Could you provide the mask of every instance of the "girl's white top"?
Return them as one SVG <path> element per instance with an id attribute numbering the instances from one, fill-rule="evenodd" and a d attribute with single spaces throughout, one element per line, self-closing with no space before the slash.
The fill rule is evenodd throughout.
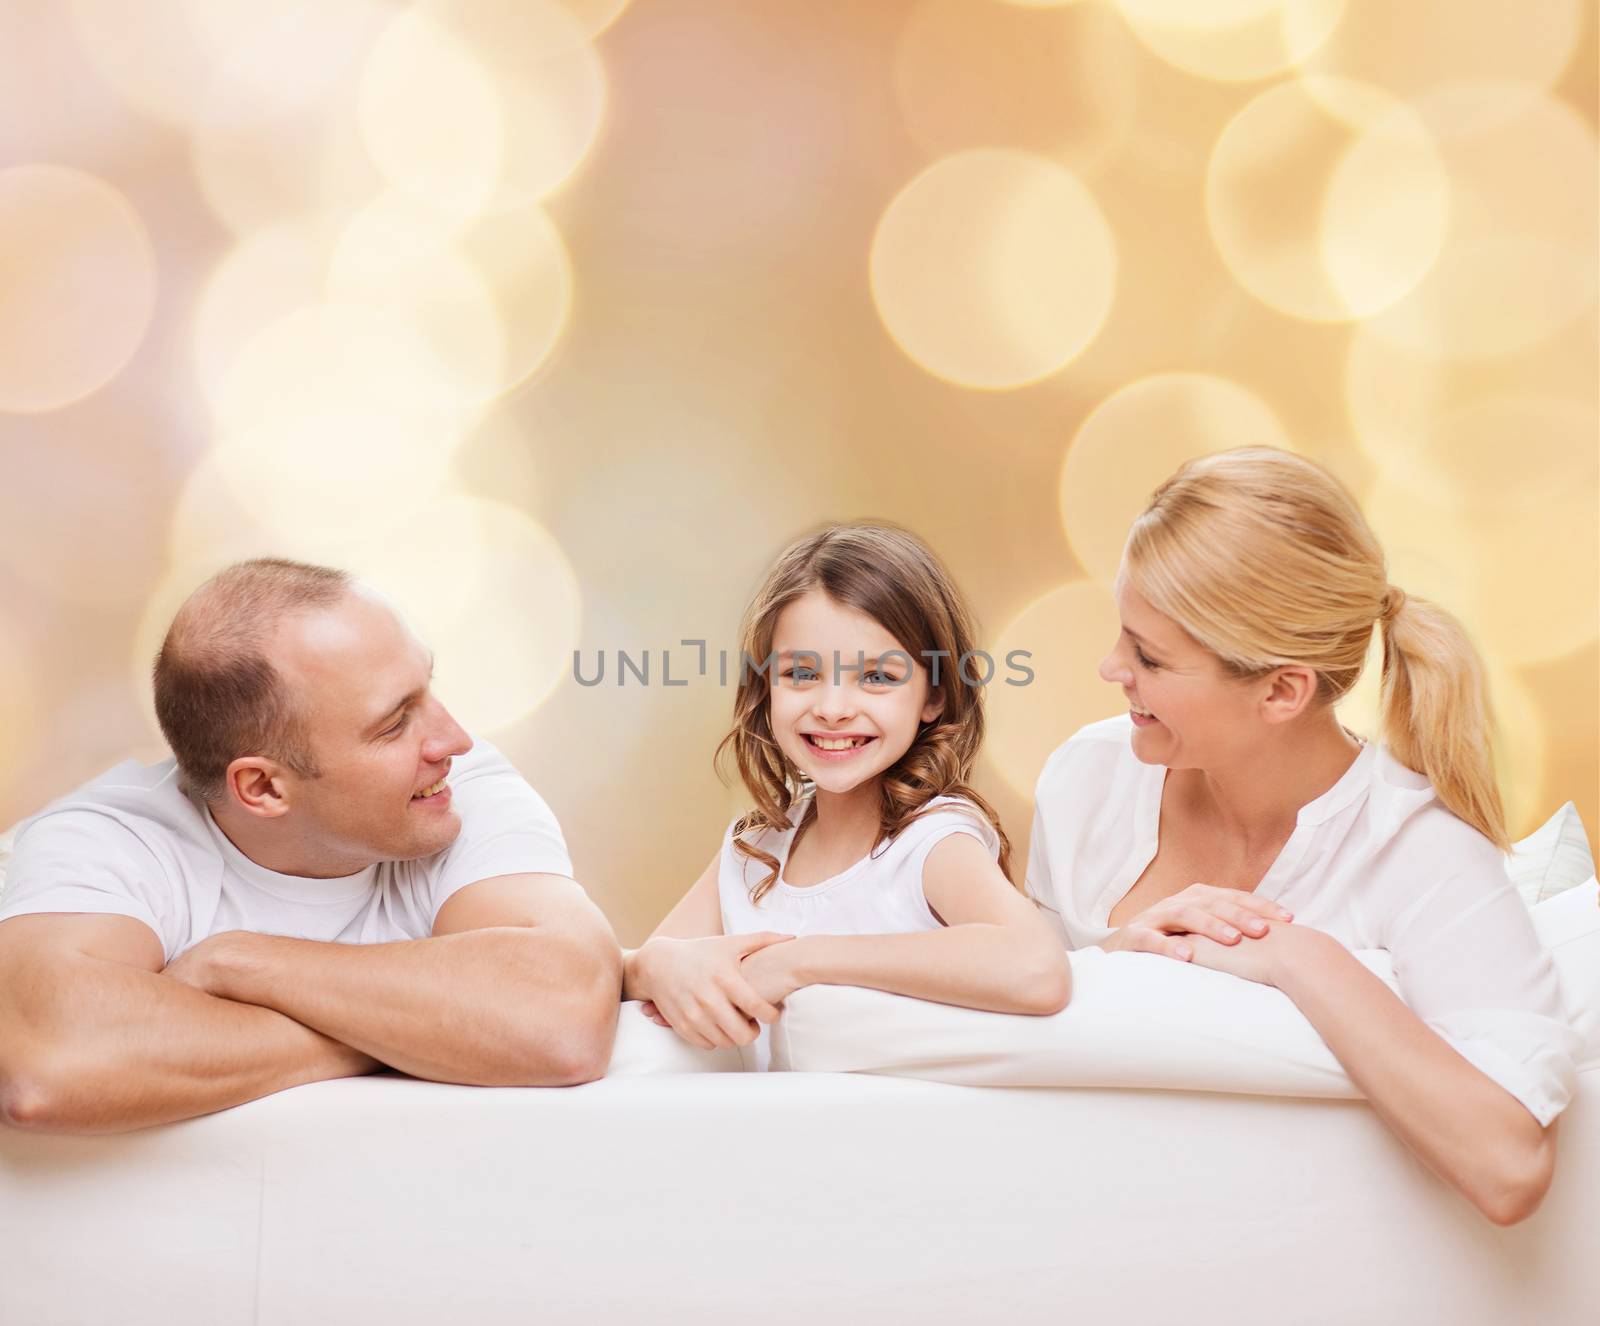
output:
<path id="1" fill-rule="evenodd" d="M 766 866 L 735 851 L 732 821 L 726 831 L 720 860 L 718 882 L 723 933 L 731 935 L 769 930 L 797 936 L 903 933 L 936 930 L 943 924 L 930 908 L 923 893 L 923 866 L 936 843 L 956 832 L 977 837 L 998 860 L 1000 840 L 980 810 L 965 798 L 937 797 L 929 804 L 934 807 L 842 872 L 811 886 L 793 886 L 783 876 L 796 828 L 811 800 L 805 795 L 790 808 L 790 827 L 783 831 L 761 830 L 747 835 L 746 841 L 778 858 L 779 877 L 757 903 L 750 896 L 768 871 Z M 763 1071 L 770 1061 L 768 1029 L 764 1025 L 753 1056 Z"/>
<path id="2" fill-rule="evenodd" d="M 1565 1108 L 1573 1093 L 1578 1039 L 1568 1020 L 1552 959 L 1536 938 L 1528 910 L 1510 882 L 1501 854 L 1487 838 L 1444 807 L 1425 778 L 1400 764 L 1380 745 L 1365 743 L 1352 765 L 1329 790 L 1299 810 L 1295 829 L 1254 892 L 1291 910 L 1296 924 L 1324 930 L 1352 950 L 1388 950 L 1399 992 L 1416 1014 L 1475 1066 L 1521 1101 L 1543 1125 Z M 1126 715 L 1085 726 L 1050 756 L 1037 785 L 1027 884 L 1071 949 L 1095 945 L 1112 933 L 1109 911 L 1127 894 L 1155 856 L 1166 767 L 1142 763 L 1131 750 L 1131 719 Z"/>

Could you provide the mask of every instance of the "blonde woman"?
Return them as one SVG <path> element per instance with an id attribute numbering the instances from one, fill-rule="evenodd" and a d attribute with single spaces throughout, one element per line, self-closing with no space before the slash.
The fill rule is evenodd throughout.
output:
<path id="1" fill-rule="evenodd" d="M 1567 1024 L 1553 967 L 1503 869 L 1508 836 L 1490 759 L 1490 716 L 1480 663 L 1458 623 L 1443 610 L 1389 585 L 1383 553 L 1350 494 L 1315 464 L 1274 449 L 1250 448 L 1189 462 L 1158 489 L 1130 532 L 1116 587 L 1122 629 L 1099 674 L 1124 690 L 1130 714 L 1083 728 L 1051 756 L 1038 784 L 1028 879 L 1030 890 L 1055 917 L 1069 947 L 1152 952 L 1280 987 L 1313 1024 L 1377 1112 L 1415 1154 L 1498 1225 L 1519 1222 L 1538 1206 L 1553 1176 L 1555 1117 L 1571 1097 L 1575 1037 Z M 1341 726 L 1334 707 L 1356 683 L 1375 627 L 1383 639 L 1383 745 L 1366 742 Z M 1403 1000 L 1350 952 L 1356 949 L 1388 949 Z"/>

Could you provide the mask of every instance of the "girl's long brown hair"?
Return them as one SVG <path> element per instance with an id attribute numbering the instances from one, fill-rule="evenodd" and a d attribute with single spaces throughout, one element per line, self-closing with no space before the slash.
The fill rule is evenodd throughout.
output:
<path id="1" fill-rule="evenodd" d="M 775 884 L 780 868 L 777 858 L 744 840 L 747 833 L 768 829 L 779 832 L 790 829 L 789 811 L 806 789 L 805 779 L 781 751 L 771 731 L 768 675 L 754 666 L 769 659 L 777 620 L 784 607 L 816 587 L 840 604 L 866 614 L 881 625 L 921 669 L 938 659 L 943 712 L 920 728 L 909 749 L 881 778 L 880 844 L 890 840 L 928 810 L 930 801 L 941 795 L 965 797 L 980 810 L 1000 839 L 1000 870 L 1010 879 L 1010 843 L 993 808 L 969 785 L 984 733 L 983 688 L 966 680 L 957 662 L 976 651 L 974 620 L 946 569 L 916 536 L 898 526 L 875 522 L 829 525 L 796 541 L 780 555 L 745 613 L 741 631 L 741 666 L 731 729 L 715 751 L 718 765 L 729 753 L 756 806 L 734 825 L 734 847 L 743 857 L 761 862 L 768 872 L 750 895 L 757 902 Z"/>

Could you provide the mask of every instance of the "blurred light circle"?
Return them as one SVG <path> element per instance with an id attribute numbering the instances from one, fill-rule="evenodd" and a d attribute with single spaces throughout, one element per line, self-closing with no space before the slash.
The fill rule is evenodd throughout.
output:
<path id="1" fill-rule="evenodd" d="M 1133 31 L 1155 55 L 1187 73 L 1219 81 L 1242 82 L 1264 78 L 1297 64 L 1316 50 L 1339 25 L 1347 0 L 1117 0 L 1117 6 Z"/>
<path id="2" fill-rule="evenodd" d="M 589 40 L 588 24 L 604 13 L 595 5 L 563 4 L 548 0 L 424 0 L 418 9 L 437 29 L 450 31 L 483 71 L 498 105 L 505 136 L 502 169 L 490 208 L 496 211 L 522 207 L 551 193 L 573 174 L 598 137 L 606 100 L 605 73 Z"/>
<path id="3" fill-rule="evenodd" d="M 138 214 L 117 189 L 90 174 L 56 165 L 34 164 L 0 170 L 0 411 L 43 412 L 61 408 L 99 389 L 126 365 L 145 336 L 155 304 L 156 266 L 149 236 Z"/>
<path id="4" fill-rule="evenodd" d="M 527 379 L 549 357 L 565 325 L 572 301 L 572 268 L 559 232 L 537 203 L 484 216 L 459 231 L 404 196 L 390 193 L 351 219 L 332 259 L 328 288 L 333 299 L 374 309 L 410 328 L 439 358 L 446 376 L 470 400 L 486 400 Z"/>
<path id="5" fill-rule="evenodd" d="M 1001 143 L 1040 152 L 1073 170 L 1088 171 L 1115 154 L 1135 124 L 1142 88 L 1142 52 L 1118 18 L 1100 5 L 1073 5 L 1052 13 L 967 0 L 923 0 L 909 13 L 896 43 L 893 74 L 900 110 L 914 138 L 931 157 Z"/>
<path id="6" fill-rule="evenodd" d="M 1356 79 L 1408 99 L 1448 85 L 1494 81 L 1534 90 L 1550 87 L 1564 72 L 1584 28 L 1583 0 L 1520 0 L 1517 4 L 1461 3 L 1457 0 L 1343 0 L 1339 22 L 1305 61 L 1306 72 Z M 1287 6 L 1284 20 L 1294 42 L 1304 43 L 1318 24 L 1314 7 Z"/>
<path id="7" fill-rule="evenodd" d="M 98 73 L 136 110 L 179 127 L 246 123 L 272 118 L 320 99 L 346 78 L 352 61 L 370 43 L 389 6 L 379 0 L 277 0 L 268 6 L 241 0 L 146 0 L 134 5 L 121 0 L 70 0 L 70 12 L 81 46 Z"/>
<path id="8" fill-rule="evenodd" d="M 605 106 L 605 75 L 580 17 L 549 0 L 424 0 L 398 17 L 379 41 L 362 77 L 362 130 L 374 161 L 393 185 L 459 218 L 524 206 L 546 196 L 569 178 L 597 139 Z"/>
<path id="9" fill-rule="evenodd" d="M 1313 321 L 1342 321 L 1370 316 L 1402 298 L 1424 278 L 1443 245 L 1450 214 L 1450 184 L 1429 128 L 1415 112 L 1386 94 L 1349 82 L 1318 78 L 1316 99 L 1302 79 L 1283 83 L 1259 95 L 1234 116 L 1218 138 L 1206 171 L 1206 215 L 1219 254 L 1234 277 L 1258 299 L 1285 314 Z"/>
<path id="10" fill-rule="evenodd" d="M 589 39 L 594 38 L 614 23 L 629 4 L 629 0 L 556 0 L 560 7 L 574 19 L 580 31 Z"/>
<path id="11" fill-rule="evenodd" d="M 69 0 L 67 7 L 81 47 L 95 69 L 131 105 L 148 116 L 181 126 L 193 119 L 220 55 L 239 37 L 261 22 L 261 7 L 246 0 L 146 0 L 136 5 L 117 0 Z"/>
<path id="12" fill-rule="evenodd" d="M 297 308 L 260 330 L 244 347 L 216 387 L 212 401 L 220 433 L 240 435 L 269 422 L 319 416 L 373 412 L 411 413 L 433 430 L 450 427 L 458 438 L 470 422 L 470 402 L 413 330 L 368 308 L 329 302 Z"/>
<path id="13" fill-rule="evenodd" d="M 1058 487 L 1061 517 L 1068 542 L 1088 574 L 1106 586 L 1116 577 L 1129 529 L 1155 489 L 1189 459 L 1239 447 L 1260 445 L 1291 449 L 1292 445 L 1275 413 L 1254 393 L 1227 379 L 1199 373 L 1166 373 L 1139 380 L 1116 391 L 1092 410 L 1068 447 Z"/>
<path id="14" fill-rule="evenodd" d="M 1392 345 L 1445 357 L 1486 358 L 1529 348 L 1562 330 L 1595 302 L 1600 265 L 1595 240 L 1600 218 L 1593 181 L 1596 170 L 1596 139 L 1593 127 L 1566 101 L 1516 88 L 1482 85 L 1442 89 L 1417 101 L 1417 109 L 1433 131 L 1448 172 L 1452 199 L 1452 223 L 1436 264 L 1408 296 L 1370 321 L 1371 333 Z"/>
<path id="15" fill-rule="evenodd" d="M 247 508 L 258 527 L 290 543 L 302 542 L 319 530 L 336 530 L 348 537 L 400 527 L 414 529 L 419 512 L 447 476 L 457 438 L 439 435 L 427 419 L 400 408 L 368 407 L 271 417 L 240 433 L 222 436 L 210 454 L 240 505 Z"/>
<path id="16" fill-rule="evenodd" d="M 962 386 L 992 389 L 1016 388 L 1052 374 L 1078 356 L 1098 333 L 1109 312 L 1116 284 L 1117 255 L 1113 235 L 1092 195 L 1069 171 L 1035 155 L 1004 149 L 980 149 L 944 158 L 910 181 L 885 211 L 873 240 L 870 263 L 872 293 L 886 328 L 903 350 L 926 371 Z"/>
<path id="17" fill-rule="evenodd" d="M 1480 360 L 1451 359 L 1382 340 L 1370 323 L 1358 326 L 1350 338 L 1344 361 L 1344 399 L 1357 444 L 1385 474 L 1434 473 L 1439 465 L 1450 468 L 1449 458 L 1435 455 L 1429 450 L 1436 424 L 1443 416 L 1496 397 L 1529 397 L 1573 401 L 1592 400 L 1595 364 L 1600 362 L 1600 320 L 1593 305 L 1587 314 L 1553 337 L 1511 354 Z"/>
<path id="18" fill-rule="evenodd" d="M 481 275 L 497 307 L 503 334 L 502 373 L 494 389 L 502 393 L 527 380 L 546 362 L 565 328 L 572 308 L 574 281 L 571 261 L 559 231 L 541 205 L 530 203 L 482 217 L 459 238 L 459 249 Z"/>
<path id="19" fill-rule="evenodd" d="M 216 387 L 213 401 L 219 441 L 210 458 L 260 529 L 290 541 L 303 541 L 326 527 L 349 538 L 406 521 L 432 494 L 448 472 L 454 452 L 475 417 L 470 402 L 431 348 L 408 326 L 376 309 L 330 303 L 299 308 L 271 323 L 248 342 Z"/>
<path id="20" fill-rule="evenodd" d="M 1108 586 L 1095 581 L 1073 581 L 1048 592 L 1026 607 L 997 634 L 989 647 L 997 663 L 996 679 L 984 689 L 988 726 L 986 755 L 1012 789 L 1030 799 L 1047 757 L 1085 723 L 1123 713 L 1127 708 L 1119 689 L 1098 677 L 1098 664 L 1116 643 L 1120 630 L 1120 619 Z M 1032 657 L 1021 661 L 1035 676 L 1025 685 L 1006 685 L 1006 678 L 1024 676 L 1008 666 L 1004 655 L 1013 650 L 1027 650 Z"/>
<path id="21" fill-rule="evenodd" d="M 1567 401 L 1511 398 L 1487 401 L 1439 420 L 1428 450 L 1462 514 L 1463 539 L 1459 550 L 1475 570 L 1476 610 L 1484 644 L 1502 661 L 1527 663 L 1565 655 L 1600 635 L 1600 559 L 1596 555 L 1597 495 L 1600 491 L 1600 417 L 1593 406 Z"/>
<path id="22" fill-rule="evenodd" d="M 193 339 L 195 371 L 204 392 L 210 399 L 245 347 L 257 334 L 279 319 L 322 300 L 335 235 L 329 225 L 308 219 L 277 224 L 250 234 L 228 251 L 210 272 L 197 303 Z"/>
<path id="23" fill-rule="evenodd" d="M 559 544 L 542 525 L 515 508 L 475 497 L 443 496 L 429 503 L 414 525 L 351 550 L 348 566 L 364 580 L 391 595 L 437 654 L 438 689 L 458 720 L 474 731 L 487 732 L 515 723 L 536 709 L 569 672 L 581 625 L 581 596 L 577 579 Z"/>
<path id="24" fill-rule="evenodd" d="M 207 206 L 235 234 L 248 238 L 260 229 L 353 211 L 383 189 L 386 181 L 367 152 L 360 133 L 354 72 L 349 82 L 332 89 L 324 101 L 295 108 L 274 117 L 242 123 L 206 119 L 192 127 L 189 138 L 190 166 Z"/>
<path id="25" fill-rule="evenodd" d="M 440 377 L 465 400 L 482 400 L 497 391 L 504 372 L 505 338 L 498 311 L 487 283 L 441 231 L 392 193 L 355 215 L 344 228 L 330 261 L 327 292 L 335 303 L 362 308 L 407 331 L 434 356 Z"/>
<path id="26" fill-rule="evenodd" d="M 300 560 L 328 560 L 337 555 L 343 532 L 333 526 L 303 528 L 288 536 L 268 530 L 250 496 L 241 494 L 227 459 L 213 446 L 184 478 L 172 510 L 167 534 L 167 570 L 159 596 L 165 605 L 179 580 L 193 587 L 214 571 L 234 561 L 256 556 L 285 555 L 289 547 L 298 547 Z M 175 601 L 166 615 L 177 609 Z"/>
<path id="27" fill-rule="evenodd" d="M 463 219 L 483 212 L 500 183 L 506 156 L 507 124 L 494 81 L 474 52 L 447 27 L 413 7 L 398 14 L 375 44 L 360 76 L 358 116 L 363 140 L 375 164 L 391 185 L 453 216 Z"/>

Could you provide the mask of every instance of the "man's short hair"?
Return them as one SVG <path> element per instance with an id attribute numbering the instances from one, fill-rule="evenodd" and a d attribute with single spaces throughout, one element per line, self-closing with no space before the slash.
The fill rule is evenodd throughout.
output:
<path id="1" fill-rule="evenodd" d="M 186 789 L 210 803 L 225 793 L 227 769 L 234 759 L 249 755 L 272 758 L 302 777 L 319 777 L 302 716 L 267 653 L 267 644 L 278 624 L 290 614 L 335 605 L 353 583 L 349 572 L 282 559 L 264 558 L 235 563 L 205 582 L 182 605 L 167 632 L 152 671 L 157 720 L 174 755 Z"/>

